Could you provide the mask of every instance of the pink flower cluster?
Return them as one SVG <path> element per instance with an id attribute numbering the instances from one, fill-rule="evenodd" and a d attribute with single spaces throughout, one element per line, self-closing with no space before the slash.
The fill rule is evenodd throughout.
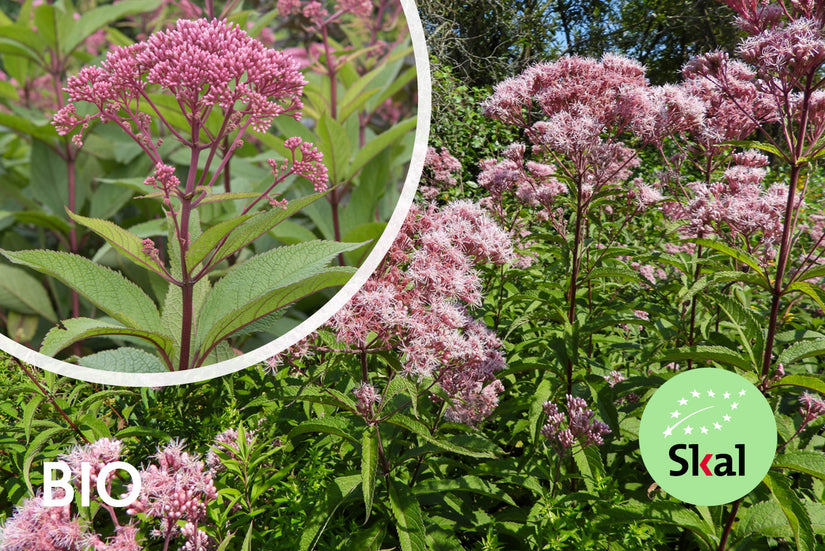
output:
<path id="1" fill-rule="evenodd" d="M 88 534 L 85 527 L 78 518 L 72 516 L 69 505 L 61 507 L 45 507 L 42 496 L 36 496 L 23 502 L 21 506 L 15 508 L 15 514 L 7 521 L 0 534 L 0 550 L 5 551 L 85 551 Z"/>
<path id="2" fill-rule="evenodd" d="M 362 383 L 353 390 L 353 392 L 357 401 L 357 410 L 365 419 L 370 420 L 374 417 L 374 406 L 381 402 L 382 397 L 375 387 L 373 385 L 366 383 Z"/>
<path id="3" fill-rule="evenodd" d="M 582 448 L 591 445 L 601 445 L 603 441 L 603 436 L 611 432 L 609 428 L 605 423 L 594 419 L 594 412 L 588 408 L 586 400 L 566 394 L 566 407 L 567 413 L 560 412 L 557 405 L 548 401 L 543 404 L 543 410 L 547 417 L 547 421 L 540 432 L 562 453 L 573 448 L 578 443 Z"/>
<path id="4" fill-rule="evenodd" d="M 159 149 L 163 140 L 155 137 L 159 126 L 196 153 L 208 149 L 209 154 L 198 185 L 212 185 L 233 154 L 243 143 L 242 135 L 249 129 L 265 133 L 276 117 L 284 115 L 300 119 L 302 106 L 301 95 L 306 81 L 300 72 L 298 63 L 287 53 L 266 48 L 262 43 L 250 37 L 239 26 L 216 19 L 181 20 L 171 29 L 156 33 L 143 42 L 113 49 L 101 66 L 87 66 L 68 80 L 69 103 L 54 116 L 53 123 L 62 136 L 80 126 L 82 131 L 71 138 L 77 146 L 82 145 L 82 135 L 93 120 L 116 123 L 139 145 L 155 164 L 154 174 L 146 179 L 145 183 L 161 191 L 168 206 L 173 196 L 183 197 L 174 167 L 164 162 Z M 291 163 L 269 160 L 276 180 L 264 194 L 271 204 L 283 207 L 286 203 L 270 197 L 269 192 L 289 175 L 295 174 L 308 178 L 318 192 L 327 190 L 328 175 L 320 152 L 311 144 L 291 137 L 286 144 L 292 155 Z M 151 93 L 156 90 L 171 94 L 192 130 L 184 132 L 170 124 L 152 100 Z M 230 144 L 211 182 L 207 178 L 211 164 L 224 140 Z M 89 102 L 97 108 L 97 113 L 81 117 L 77 115 L 76 102 Z M 216 109 L 222 110 L 223 121 L 216 133 L 207 122 Z M 139 109 L 145 105 L 152 115 Z M 194 187 L 187 182 L 190 194 Z M 295 156 L 300 149 L 300 160 Z"/>
<path id="5" fill-rule="evenodd" d="M 442 208 L 414 206 L 387 256 L 372 277 L 353 298 L 329 323 L 338 340 L 354 350 L 388 346 L 400 353 L 404 371 L 410 376 L 434 378 L 453 400 L 447 415 L 453 420 L 474 425 L 484 419 L 497 405 L 497 395 L 504 389 L 494 375 L 504 364 L 498 339 L 480 322 L 471 317 L 466 306 L 481 304 L 481 282 L 473 266 L 486 263 L 503 264 L 513 259 L 513 252 L 509 237 L 479 206 L 468 201 L 458 201 Z M 365 409 L 374 402 L 368 389 L 361 387 L 357 396 Z"/>
<path id="6" fill-rule="evenodd" d="M 448 189 L 454 186 L 458 183 L 455 173 L 460 173 L 462 166 L 459 160 L 450 154 L 448 150 L 442 147 L 439 153 L 434 147 L 429 147 L 426 153 L 421 185 L 419 185 L 419 192 L 428 200 L 434 200 L 442 190 Z"/>
<path id="7" fill-rule="evenodd" d="M 0 551 L 140 551 L 145 548 L 139 541 L 139 520 L 155 518 L 160 520 L 159 529 L 153 530 L 151 535 L 169 540 L 178 535 L 183 537 L 182 551 L 206 551 L 213 543 L 198 525 L 206 518 L 206 505 L 218 496 L 211 478 L 216 470 L 205 468 L 204 463 L 184 450 L 180 442 L 172 442 L 155 454 L 157 463 L 140 469 L 141 491 L 136 501 L 126 512 L 135 518 L 129 524 L 121 525 L 110 507 L 109 512 L 115 527 L 115 534 L 105 539 L 78 515 L 72 514 L 71 505 L 59 507 L 45 507 L 41 495 L 25 500 L 0 531 Z M 60 457 L 69 465 L 77 485 L 81 462 L 92 464 L 91 483 L 95 484 L 97 475 L 104 464 L 120 460 L 122 448 L 121 441 L 104 438 L 90 444 L 76 447 Z M 237 449 L 237 431 L 226 431 L 216 437 L 216 442 L 230 450 Z M 247 433 L 248 440 L 255 437 L 252 433 Z M 180 528 L 178 520 L 186 521 Z M 55 497 L 61 497 L 59 488 Z"/>
<path id="8" fill-rule="evenodd" d="M 708 184 L 696 182 L 687 185 L 693 196 L 686 203 L 668 202 L 663 205 L 663 211 L 670 220 L 685 220 L 689 222 L 680 228 L 680 233 L 687 238 L 704 238 L 715 236 L 723 239 L 732 245 L 744 247 L 750 252 L 760 251 L 766 261 L 775 257 L 775 246 L 782 236 L 784 213 L 787 196 L 787 186 L 776 184 L 766 190 L 762 184 L 766 171 L 763 167 L 769 162 L 765 156 L 750 151 L 733 155 L 733 163 L 724 173 L 725 181 Z"/>
<path id="9" fill-rule="evenodd" d="M 798 398 L 801 405 L 799 411 L 803 418 L 803 422 L 807 423 L 825 415 L 825 401 L 819 396 L 805 392 Z"/>
<path id="10" fill-rule="evenodd" d="M 147 120 L 135 112 L 135 100 L 151 101 L 147 94 L 149 85 L 155 85 L 172 94 L 182 107 L 190 121 L 204 122 L 212 107 L 218 106 L 239 116 L 230 121 L 234 127 L 249 127 L 262 132 L 267 130 L 275 117 L 285 114 L 298 119 L 302 108 L 301 95 L 305 81 L 290 57 L 282 52 L 266 48 L 259 42 L 248 36 L 240 27 L 217 20 L 200 19 L 195 21 L 179 20 L 173 28 L 153 35 L 147 40 L 128 47 L 117 47 L 110 52 L 101 66 L 87 66 L 68 80 L 67 91 L 71 102 L 85 101 L 97 106 L 99 113 L 80 120 L 74 114 L 76 109 L 68 104 L 54 120 L 59 132 L 64 135 L 78 125 L 99 117 L 103 123 L 111 120 L 145 137 L 149 131 Z M 243 107 L 234 109 L 239 102 Z"/>
<path id="11" fill-rule="evenodd" d="M 179 533 L 178 520 L 186 520 L 186 527 L 182 532 L 188 542 L 195 542 L 203 538 L 197 526 L 205 517 L 207 504 L 218 496 L 212 480 L 212 473 L 205 469 L 204 462 L 184 451 L 182 443 L 173 441 L 164 448 L 158 450 L 154 457 L 158 463 L 142 470 L 141 475 L 141 491 L 136 501 L 127 509 L 127 513 L 134 516 L 139 514 L 160 519 L 160 528 L 152 532 L 158 537 L 169 539 Z"/>

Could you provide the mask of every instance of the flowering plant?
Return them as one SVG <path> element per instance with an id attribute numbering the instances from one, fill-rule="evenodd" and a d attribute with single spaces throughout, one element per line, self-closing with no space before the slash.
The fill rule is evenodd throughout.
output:
<path id="1" fill-rule="evenodd" d="M 25 343 L 40 336 L 40 352 L 53 356 L 68 348 L 77 356 L 105 335 L 121 347 L 83 356 L 83 366 L 150 371 L 189 369 L 229 358 L 297 325 L 318 300 L 302 301 L 301 310 L 286 313 L 285 307 L 313 293 L 343 284 L 365 256 L 381 232 L 398 196 L 394 185 L 404 175 L 406 146 L 415 118 L 397 121 L 406 109 L 404 86 L 415 76 L 414 69 L 396 83 L 391 79 L 409 64 L 404 21 L 398 5 L 385 5 L 383 19 L 369 19 L 373 7 L 344 4 L 320 26 L 306 26 L 307 35 L 322 34 L 322 57 L 313 45 L 313 61 L 286 39 L 283 51 L 265 47 L 280 39 L 262 24 L 248 26 L 260 39 L 224 19 L 180 19 L 175 26 L 130 45 L 113 47 L 101 64 L 84 67 L 64 84 L 70 103 L 64 104 L 59 85 L 69 57 L 54 77 L 57 101 L 53 126 L 61 140 L 68 177 L 68 202 L 52 206 L 51 219 L 66 216 L 67 239 L 55 232 L 67 251 L 30 250 L 31 246 L 6 247 L 5 257 L 13 263 L 50 275 L 70 287 L 70 315 L 61 303 L 65 295 L 41 284 L 19 268 L 0 265 L 12 277 L 12 292 L 35 296 L 25 305 L 0 297 L 8 327 L 22 315 L 25 327 L 11 336 Z M 102 190 L 119 189 L 116 207 L 89 208 L 78 163 L 98 155 L 104 135 L 123 150 L 132 167 L 96 178 Z M 384 50 L 361 66 L 369 51 L 352 54 L 348 63 L 332 59 L 350 46 L 339 38 L 345 28 L 350 38 L 369 31 Z M 331 86 L 315 80 L 313 70 L 326 66 L 348 76 L 344 85 L 335 77 Z M 359 120 L 360 143 L 354 147 L 343 125 Z M 397 102 L 397 118 L 386 120 L 380 109 L 386 102 Z M 271 148 L 265 172 L 255 162 L 261 146 Z M 367 93 L 356 101 L 342 92 L 355 85 Z M 101 242 L 91 262 L 78 256 Z M 45 334 L 40 320 L 56 321 L 64 320 Z M 195 18 L 202 10 L 192 4 L 184 15 Z M 134 170 L 151 174 L 139 179 L 124 177 Z M 236 12 L 231 18 L 244 23 L 249 12 Z M 274 123 L 284 138 L 267 133 Z M 128 203 L 136 189 L 142 192 L 133 206 Z M 227 4 L 222 18 L 238 10 Z M 96 309 L 108 317 L 95 318 Z M 309 123 L 298 122 L 308 113 Z"/>

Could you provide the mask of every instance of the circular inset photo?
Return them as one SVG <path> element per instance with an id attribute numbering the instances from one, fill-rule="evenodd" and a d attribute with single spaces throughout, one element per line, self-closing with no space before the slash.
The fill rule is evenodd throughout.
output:
<path id="1" fill-rule="evenodd" d="M 409 207 L 423 166 L 429 118 L 429 74 L 421 24 L 413 3 L 397 0 L 329 2 L 284 0 L 252 11 L 237 3 L 163 3 L 157 0 L 129 0 L 83 11 L 64 4 L 24 3 L 15 14 L 2 14 L 10 20 L 55 23 L 44 30 L 21 25 L 0 56 L 0 324 L 0 348 L 38 367 L 87 381 L 122 385 L 159 386 L 204 380 L 250 366 L 278 353 L 316 329 L 352 296 L 378 264 L 394 238 Z"/>

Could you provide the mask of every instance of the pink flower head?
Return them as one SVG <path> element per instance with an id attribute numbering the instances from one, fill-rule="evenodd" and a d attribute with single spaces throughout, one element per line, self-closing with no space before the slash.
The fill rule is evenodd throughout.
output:
<path id="1" fill-rule="evenodd" d="M 603 436 L 611 432 L 608 426 L 602 422 L 594 419 L 594 413 L 588 406 L 585 400 L 567 394 L 566 399 L 566 405 L 567 413 L 560 412 L 557 405 L 551 402 L 545 402 L 543 406 L 544 412 L 548 417 L 540 432 L 562 453 L 572 449 L 577 442 L 582 448 L 591 445 L 601 445 L 603 441 Z"/>
<path id="2" fill-rule="evenodd" d="M 801 406 L 799 411 L 806 423 L 825 415 L 825 401 L 820 396 L 806 392 L 803 392 L 799 399 Z"/>
<path id="3" fill-rule="evenodd" d="M 302 89 L 306 82 L 291 57 L 282 52 L 265 48 L 263 44 L 247 35 L 239 26 L 216 19 L 181 20 L 171 29 L 156 33 L 144 41 L 131 46 L 113 48 L 101 66 L 86 67 L 68 80 L 67 91 L 71 102 L 85 101 L 96 105 L 101 122 L 115 121 L 128 132 L 149 134 L 148 122 L 133 114 L 133 100 L 147 97 L 147 90 L 152 84 L 173 95 L 181 106 L 190 123 L 204 124 L 210 107 L 219 106 L 227 112 L 239 115 L 236 125 L 262 132 L 267 130 L 275 117 L 285 114 L 300 119 Z M 65 134 L 77 124 L 71 115 L 75 109 L 69 103 L 54 119 L 60 133 Z"/>
<path id="4" fill-rule="evenodd" d="M 440 190 L 448 189 L 458 184 L 455 173 L 460 173 L 462 166 L 459 160 L 451 155 L 447 149 L 442 147 L 440 152 L 431 146 L 427 151 L 425 158 L 425 171 L 421 181 L 427 183 L 419 188 L 425 198 L 432 199 L 436 197 Z"/>
<path id="5" fill-rule="evenodd" d="M 357 409 L 359 413 L 367 419 L 371 419 L 374 414 L 373 411 L 373 406 L 381 401 L 381 396 L 377 391 L 375 387 L 367 383 L 363 383 L 352 391 L 357 400 Z"/>
<path id="6" fill-rule="evenodd" d="M 196 523 L 205 518 L 207 504 L 218 496 L 212 480 L 212 475 L 198 458 L 185 452 L 181 443 L 173 441 L 164 448 L 159 450 L 154 457 L 158 463 L 141 470 L 141 492 L 137 499 L 126 512 L 131 515 L 141 514 L 161 520 L 159 533 L 163 538 L 178 531 L 177 521 L 181 519 Z"/>
<path id="7" fill-rule="evenodd" d="M 607 376 L 604 376 L 604 378 L 608 383 L 611 388 L 617 384 L 621 382 L 628 380 L 621 372 L 615 370 L 610 372 Z"/>
<path id="8" fill-rule="evenodd" d="M 513 259 L 511 239 L 479 206 L 468 201 L 457 201 L 441 209 L 434 206 L 412 208 L 394 243 L 380 267 L 346 306 L 337 312 L 330 323 L 338 341 L 355 349 L 364 346 L 375 337 L 399 353 L 405 375 L 417 377 L 437 377 L 441 387 L 451 399 L 445 415 L 451 420 L 471 424 L 479 423 L 492 412 L 504 388 L 494 375 L 505 366 L 500 350 L 502 344 L 491 331 L 470 316 L 466 306 L 480 303 L 481 280 L 473 267 L 486 263 L 503 264 Z M 377 395 L 373 388 L 361 386 L 356 391 L 360 411 L 368 413 Z"/>
<path id="9" fill-rule="evenodd" d="M 45 507 L 42 496 L 37 496 L 24 501 L 22 505 L 16 508 L 13 516 L 6 523 L 0 532 L 0 550 L 5 551 L 85 551 L 86 547 L 85 543 L 88 535 L 80 519 L 71 516 L 69 505 L 58 507 Z M 60 499 L 62 490 L 58 489 L 55 496 Z"/>
<path id="10" fill-rule="evenodd" d="M 87 463 L 91 465 L 90 480 L 91 484 L 96 484 L 98 475 L 100 471 L 106 464 L 119 461 L 122 448 L 122 441 L 103 438 L 93 443 L 74 447 L 68 454 L 64 454 L 59 457 L 68 464 L 74 476 L 74 483 L 80 488 L 80 481 L 81 467 L 82 463 Z M 113 472 L 109 476 L 110 479 L 115 476 Z"/>

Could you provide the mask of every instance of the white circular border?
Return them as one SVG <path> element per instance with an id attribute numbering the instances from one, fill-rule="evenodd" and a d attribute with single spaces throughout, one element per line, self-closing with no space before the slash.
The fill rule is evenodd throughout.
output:
<path id="1" fill-rule="evenodd" d="M 134 386 L 157 387 L 199 382 L 236 372 L 261 362 L 286 349 L 313 332 L 349 301 L 373 273 L 391 246 L 401 227 L 412 204 L 424 164 L 428 143 L 431 109 L 431 84 L 429 60 L 423 29 L 414 0 L 400 0 L 406 19 L 412 41 L 417 72 L 418 106 L 417 123 L 412 157 L 399 200 L 385 230 L 363 264 L 343 287 L 323 306 L 298 326 L 271 342 L 239 357 L 195 369 L 164 373 L 127 373 L 101 370 L 70 364 L 42 354 L 16 342 L 0 332 L 0 349 L 29 364 L 57 374 L 89 382 L 121 386 Z"/>

